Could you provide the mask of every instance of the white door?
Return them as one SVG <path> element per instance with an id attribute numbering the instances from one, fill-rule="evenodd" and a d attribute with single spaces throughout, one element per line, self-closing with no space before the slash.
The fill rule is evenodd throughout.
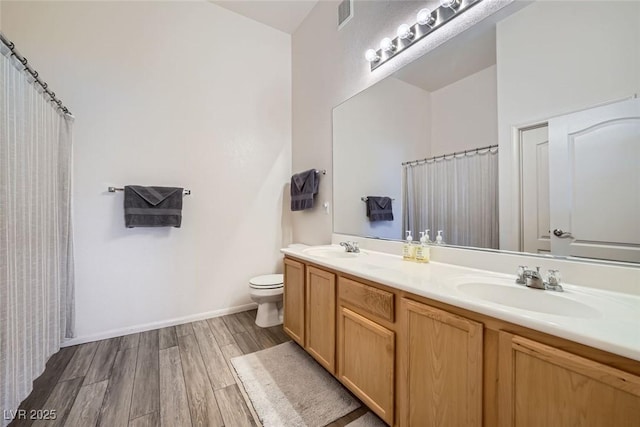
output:
<path id="1" fill-rule="evenodd" d="M 550 182 L 551 247 L 552 254 L 559 255 L 636 262 L 640 262 L 640 99 L 632 99 L 555 118 L 549 121 L 549 160 Z"/>
<path id="2" fill-rule="evenodd" d="M 545 125 L 540 127 L 524 130 L 521 134 L 522 182 L 522 225 L 523 251 L 531 253 L 550 253 L 550 219 L 549 196 L 549 154 L 548 127 Z"/>

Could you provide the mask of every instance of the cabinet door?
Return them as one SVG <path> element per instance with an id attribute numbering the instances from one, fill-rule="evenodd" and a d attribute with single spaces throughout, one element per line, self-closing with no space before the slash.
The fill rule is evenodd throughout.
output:
<path id="1" fill-rule="evenodd" d="M 340 307 L 339 316 L 339 334 L 338 351 L 339 355 L 338 372 L 338 378 L 371 409 L 386 422 L 391 425 L 394 419 L 394 370 L 395 336 L 394 332 L 344 307 Z"/>
<path id="2" fill-rule="evenodd" d="M 306 313 L 305 348 L 317 361 L 333 374 L 335 370 L 335 316 L 336 282 L 336 275 L 308 265 L 306 281 Z"/>
<path id="3" fill-rule="evenodd" d="M 619 370 L 540 343 L 504 332 L 500 332 L 499 345 L 499 423 L 501 427 L 514 426 L 559 426 L 640 426 L 640 377 Z"/>
<path id="4" fill-rule="evenodd" d="M 292 339 L 302 346 L 304 346 L 304 326 L 305 304 L 304 293 L 305 289 L 304 282 L 305 278 L 304 269 L 304 264 L 287 258 L 284 258 L 284 293 L 283 300 L 284 310 L 283 329 Z"/>
<path id="5" fill-rule="evenodd" d="M 401 302 L 401 316 L 403 316 L 403 345 L 398 355 L 402 358 L 406 376 L 404 382 L 406 401 L 402 403 L 402 425 L 411 426 L 482 426 L 482 377 L 483 325 L 456 315 L 405 298 Z"/>

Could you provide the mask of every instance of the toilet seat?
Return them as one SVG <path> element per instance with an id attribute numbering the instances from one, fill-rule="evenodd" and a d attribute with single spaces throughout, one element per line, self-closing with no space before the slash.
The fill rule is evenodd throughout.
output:
<path id="1" fill-rule="evenodd" d="M 270 327 L 282 324 L 283 318 L 283 311 L 282 304 L 284 288 L 283 285 L 283 274 L 269 274 L 255 277 L 249 280 L 249 285 L 250 289 L 249 294 L 251 298 L 258 306 L 255 323 L 258 327 Z"/>
<path id="2" fill-rule="evenodd" d="M 249 287 L 256 289 L 277 289 L 283 287 L 283 274 L 270 274 L 254 277 L 249 280 Z"/>

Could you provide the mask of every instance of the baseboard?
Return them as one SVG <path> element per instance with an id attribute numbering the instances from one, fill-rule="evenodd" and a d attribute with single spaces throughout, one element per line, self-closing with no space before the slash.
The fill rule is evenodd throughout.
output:
<path id="1" fill-rule="evenodd" d="M 154 322 L 123 328 L 115 329 L 96 334 L 77 337 L 67 340 L 61 344 L 61 347 L 65 347 L 97 341 L 126 335 L 141 332 L 157 329 L 165 327 L 178 325 L 195 321 L 246 311 L 257 308 L 256 302 L 228 308 L 227 308 L 176 318 Z"/>

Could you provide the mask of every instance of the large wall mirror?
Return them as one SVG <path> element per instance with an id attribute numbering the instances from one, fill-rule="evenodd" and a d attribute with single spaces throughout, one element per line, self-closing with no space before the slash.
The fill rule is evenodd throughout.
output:
<path id="1" fill-rule="evenodd" d="M 430 228 L 432 240 L 440 229 L 447 245 L 515 251 L 566 257 L 640 263 L 640 99 L 640 1 L 537 1 L 529 3 L 516 2 L 333 109 L 334 233 L 395 240 L 403 239 L 407 228 L 417 241 L 419 232 Z"/>

